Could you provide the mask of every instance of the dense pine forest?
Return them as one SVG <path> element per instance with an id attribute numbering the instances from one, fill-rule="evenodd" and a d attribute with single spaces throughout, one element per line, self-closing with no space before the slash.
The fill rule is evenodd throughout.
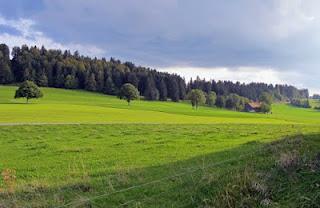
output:
<path id="1" fill-rule="evenodd" d="M 135 86 L 146 100 L 159 100 L 163 101 L 170 99 L 175 102 L 186 99 L 187 93 L 193 89 L 200 89 L 209 94 L 212 90 L 219 96 L 232 94 L 236 94 L 252 100 L 258 100 L 260 95 L 264 92 L 270 93 L 275 100 L 282 100 L 308 98 L 309 94 L 307 89 L 300 90 L 295 87 L 286 85 L 276 85 L 261 83 L 254 83 L 246 84 L 237 82 L 235 83 L 228 81 L 203 80 L 199 78 L 186 82 L 186 80 L 177 74 L 171 74 L 157 71 L 149 68 L 138 66 L 130 62 L 125 62 L 112 58 L 108 61 L 104 58 L 100 59 L 87 57 L 80 55 L 77 51 L 72 54 L 70 51 L 52 50 L 48 50 L 45 48 L 29 47 L 25 45 L 13 48 L 10 56 L 10 51 L 8 45 L 0 44 L 0 84 L 6 84 L 19 83 L 27 80 L 34 81 L 38 86 L 72 89 L 81 89 L 113 95 L 118 95 L 121 86 L 125 83 L 130 83 Z"/>

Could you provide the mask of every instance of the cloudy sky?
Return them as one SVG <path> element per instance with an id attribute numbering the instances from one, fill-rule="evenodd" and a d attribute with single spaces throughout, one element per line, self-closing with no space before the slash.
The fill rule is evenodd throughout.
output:
<path id="1" fill-rule="evenodd" d="M 295 85 L 301 88 L 309 88 L 312 93 L 320 93 L 320 58 L 318 58 L 320 49 L 320 0 L 314 0 L 158 0 L 19 0 L 0 0 L 0 41 L 12 46 L 31 45 L 44 45 L 48 48 L 55 48 L 77 50 L 86 55 L 101 57 L 115 57 L 125 61 L 131 61 L 140 65 L 152 67 L 162 71 L 174 72 L 180 74 L 188 79 L 197 75 L 207 79 L 219 79 L 245 82 L 258 81 L 272 83 L 286 83 Z"/>

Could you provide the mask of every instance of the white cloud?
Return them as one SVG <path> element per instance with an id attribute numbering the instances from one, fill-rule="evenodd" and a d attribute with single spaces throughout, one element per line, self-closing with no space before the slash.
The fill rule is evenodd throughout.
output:
<path id="1" fill-rule="evenodd" d="M 36 45 L 38 47 L 44 46 L 49 49 L 57 49 L 74 51 L 78 50 L 81 54 L 90 56 L 95 57 L 93 56 L 100 57 L 105 55 L 105 51 L 102 49 L 93 45 L 73 43 L 64 44 L 57 42 L 50 38 L 40 31 L 34 29 L 35 23 L 34 21 L 27 19 L 9 20 L 4 18 L 0 16 L 0 26 L 4 26 L 12 28 L 18 31 L 20 34 L 11 34 L 4 32 L 0 32 L 0 42 L 4 42 L 11 48 L 15 46 L 20 46 L 24 44 L 29 45 L 27 46 L 32 46 Z"/>
<path id="2" fill-rule="evenodd" d="M 306 81 L 311 78 L 306 75 L 298 72 L 277 70 L 272 68 L 254 67 L 221 67 L 211 68 L 189 67 L 181 67 L 177 66 L 175 67 L 168 67 L 160 68 L 159 71 L 173 73 L 175 73 L 181 76 L 185 77 L 186 81 L 189 81 L 191 77 L 194 79 L 198 76 L 207 80 L 213 79 L 217 81 L 218 80 L 226 80 L 236 82 L 238 81 L 242 83 L 260 82 L 274 84 L 290 84 L 295 86 L 299 88 L 303 88 L 309 87 L 305 84 L 300 80 Z M 310 93 L 319 93 L 320 89 L 309 86 Z"/>
<path id="3" fill-rule="evenodd" d="M 310 8 L 311 2 L 307 2 L 300 0 L 276 0 L 275 3 L 275 8 L 273 21 L 270 22 L 271 30 L 274 34 L 280 38 L 286 38 L 293 34 L 303 31 L 310 26 L 319 28 L 315 22 L 318 15 Z M 319 6 L 319 2 L 317 5 Z"/>

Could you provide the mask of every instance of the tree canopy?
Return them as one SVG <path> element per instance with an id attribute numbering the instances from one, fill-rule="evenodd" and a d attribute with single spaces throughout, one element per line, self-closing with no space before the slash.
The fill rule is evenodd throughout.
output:
<path id="1" fill-rule="evenodd" d="M 250 102 L 249 101 L 249 99 L 238 95 L 234 93 L 233 93 L 229 95 L 228 95 L 226 99 L 226 108 L 239 111 L 243 111 L 245 107 L 246 103 Z"/>
<path id="2" fill-rule="evenodd" d="M 206 100 L 205 96 L 202 90 L 196 89 L 194 89 L 190 91 L 188 95 L 188 99 L 191 101 L 192 107 L 195 107 L 197 109 L 199 105 L 204 104 Z"/>
<path id="3" fill-rule="evenodd" d="M 15 95 L 15 99 L 20 98 L 26 98 L 28 104 L 29 99 L 39 98 L 43 97 L 43 94 L 40 89 L 36 84 L 31 81 L 24 81 L 16 91 Z"/>
<path id="4" fill-rule="evenodd" d="M 11 66 L 9 54 L 9 47 L 4 44 L 0 44 L 0 84 L 4 84 L 11 83 L 13 80 L 14 79 L 13 74 L 11 70 Z"/>
<path id="5" fill-rule="evenodd" d="M 135 86 L 129 83 L 127 83 L 123 85 L 120 90 L 120 94 L 119 95 L 120 99 L 125 99 L 128 103 L 129 106 L 131 104 L 129 103 L 133 100 L 139 99 L 139 92 Z"/>
<path id="6" fill-rule="evenodd" d="M 215 106 L 217 97 L 216 93 L 213 91 L 209 92 L 206 96 L 206 103 L 207 105 L 213 107 L 211 106 Z"/>

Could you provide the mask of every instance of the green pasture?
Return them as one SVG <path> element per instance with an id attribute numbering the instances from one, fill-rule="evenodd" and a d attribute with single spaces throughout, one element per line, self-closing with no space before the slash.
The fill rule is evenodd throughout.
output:
<path id="1" fill-rule="evenodd" d="M 19 207 L 56 207 L 66 205 L 70 207 L 86 207 L 86 203 L 94 207 L 117 207 L 131 200 L 136 200 L 128 207 L 134 207 L 138 204 L 144 202 L 140 207 L 183 207 L 186 202 L 193 204 L 192 197 L 198 197 L 199 189 L 207 184 L 202 177 L 222 178 L 242 167 L 254 162 L 257 158 L 268 159 L 260 156 L 265 150 L 263 146 L 275 140 L 296 135 L 310 135 L 319 132 L 319 126 L 289 125 L 251 125 L 247 124 L 185 125 L 164 124 L 160 125 L 140 124 L 112 124 L 108 125 L 53 125 L 21 126 L 0 126 L 0 141 L 1 157 L 0 170 L 15 170 L 14 195 L 1 195 L 3 202 L 8 206 L 12 204 Z M 182 177 L 174 178 L 157 183 L 119 193 L 114 192 L 176 175 L 186 174 Z M 106 196 L 99 199 L 94 198 L 101 195 Z M 198 170 L 189 174 L 188 170 Z M 2 181 L 2 186 L 6 188 L 6 183 Z M 143 202 L 150 197 L 151 201 Z M 155 197 L 161 193 L 163 197 Z M 317 137 L 314 141 L 320 142 Z M 223 186 L 218 180 L 218 185 Z"/>
<path id="2" fill-rule="evenodd" d="M 47 88 L 43 88 L 44 98 L 37 100 L 32 100 L 30 104 L 25 104 L 25 100 L 21 99 L 13 99 L 16 87 L 0 86 L 0 123 L 7 123 L 9 124 L 18 123 L 112 123 L 178 123 L 184 124 L 195 123 L 199 124 L 218 123 L 267 123 L 272 124 L 295 123 L 309 123 L 313 124 L 320 121 L 319 111 L 311 109 L 304 109 L 292 107 L 284 104 L 277 104 L 273 105 L 272 114 L 264 114 L 237 112 L 217 108 L 201 107 L 197 110 L 192 109 L 190 104 L 184 102 L 180 103 L 169 102 L 133 101 L 129 107 L 124 100 L 117 99 L 118 97 L 82 91 Z"/>
<path id="3" fill-rule="evenodd" d="M 271 207 L 317 207 L 320 203 L 320 195 L 315 184 L 320 184 L 320 172 L 316 168 L 318 162 L 314 159 L 320 148 L 320 118 L 318 110 L 298 108 L 283 104 L 274 104 L 272 114 L 244 113 L 215 108 L 201 107 L 194 111 L 189 103 L 137 101 L 128 106 L 126 102 L 115 97 L 83 91 L 43 88 L 44 99 L 33 100 L 27 105 L 23 99 L 16 100 L 12 98 L 17 87 L 0 85 L 0 207 L 175 207 L 224 207 L 242 204 L 246 207 L 259 207 L 264 200 L 272 200 Z M 298 155 L 302 162 L 292 169 L 282 170 L 280 165 L 283 155 Z M 268 196 L 251 190 L 251 184 L 264 184 L 268 189 Z"/>

